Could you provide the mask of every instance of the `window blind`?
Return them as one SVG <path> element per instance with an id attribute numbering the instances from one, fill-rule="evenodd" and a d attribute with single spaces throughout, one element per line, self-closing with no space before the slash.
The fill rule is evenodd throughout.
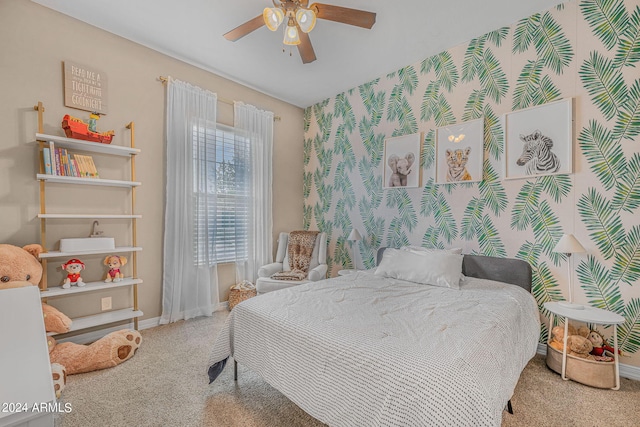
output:
<path id="1" fill-rule="evenodd" d="M 194 170 L 193 177 L 195 216 L 194 245 L 195 257 L 199 265 L 246 260 L 248 253 L 247 237 L 250 212 L 250 147 L 248 138 L 244 137 L 232 128 L 220 126 L 197 126 L 193 126 L 193 152 Z"/>

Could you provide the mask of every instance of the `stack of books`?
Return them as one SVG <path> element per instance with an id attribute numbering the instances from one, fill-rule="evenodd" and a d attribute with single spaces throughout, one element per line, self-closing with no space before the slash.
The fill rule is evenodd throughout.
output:
<path id="1" fill-rule="evenodd" d="M 69 154 L 65 148 L 56 148 L 51 140 L 48 147 L 44 147 L 43 152 L 43 159 L 46 174 L 60 176 L 65 176 L 89 178 L 99 178 L 98 172 L 91 156 L 75 154 Z"/>

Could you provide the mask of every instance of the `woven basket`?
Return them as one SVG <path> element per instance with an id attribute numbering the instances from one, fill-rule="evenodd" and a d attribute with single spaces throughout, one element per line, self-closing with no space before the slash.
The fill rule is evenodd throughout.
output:
<path id="1" fill-rule="evenodd" d="M 590 386 L 600 388 L 614 388 L 616 383 L 615 364 L 612 362 L 601 362 L 578 358 L 574 356 L 568 355 L 566 366 L 566 376 L 575 381 Z M 549 368 L 560 374 L 562 370 L 562 352 L 552 347 L 547 344 L 547 350 L 546 363 Z"/>
<path id="2" fill-rule="evenodd" d="M 230 310 L 234 308 L 237 304 L 258 294 L 254 286 L 249 282 L 242 282 L 242 283 L 232 286 L 230 290 L 229 299 L 229 306 Z"/>

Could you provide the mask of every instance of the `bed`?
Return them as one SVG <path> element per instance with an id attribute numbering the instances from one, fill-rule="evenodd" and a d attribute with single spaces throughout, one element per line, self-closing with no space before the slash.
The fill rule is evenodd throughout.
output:
<path id="1" fill-rule="evenodd" d="M 259 374 L 270 384 L 312 416 L 331 426 L 408 426 L 437 425 L 500 426 L 504 407 L 511 397 L 521 372 L 536 352 L 540 328 L 537 305 L 531 294 L 531 268 L 527 262 L 511 259 L 464 255 L 460 288 L 454 289 L 418 284 L 376 275 L 370 270 L 268 293 L 245 301 L 233 308 L 214 344 L 209 362 L 209 379 L 213 382 L 223 369 L 229 357 Z M 384 253 L 383 247 L 378 254 L 378 264 Z"/>

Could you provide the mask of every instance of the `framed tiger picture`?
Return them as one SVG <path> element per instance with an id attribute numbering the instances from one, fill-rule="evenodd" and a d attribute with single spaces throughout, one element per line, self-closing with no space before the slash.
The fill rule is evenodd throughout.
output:
<path id="1" fill-rule="evenodd" d="M 505 179 L 516 179 L 547 175 L 568 174 L 573 172 L 573 98 L 569 98 L 549 103 L 509 113 L 504 116 L 505 140 L 504 171 Z"/>
<path id="2" fill-rule="evenodd" d="M 478 182 L 483 180 L 484 143 L 484 118 L 478 119 L 436 129 L 436 184 L 452 184 L 462 182 Z"/>

